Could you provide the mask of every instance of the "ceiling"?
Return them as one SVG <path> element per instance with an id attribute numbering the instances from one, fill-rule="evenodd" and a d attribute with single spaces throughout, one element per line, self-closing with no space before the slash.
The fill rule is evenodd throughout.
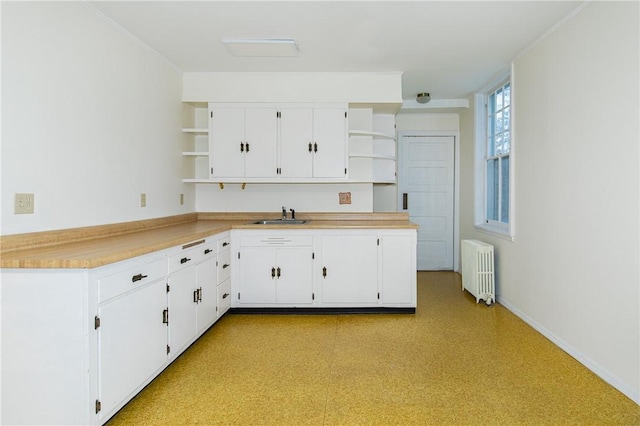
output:
<path id="1" fill-rule="evenodd" d="M 402 84 L 403 99 L 414 100 L 417 92 L 430 92 L 433 103 L 467 98 L 500 72 L 507 69 L 512 59 L 533 42 L 584 2 L 577 1 L 387 1 L 124 1 L 88 2 L 96 9 L 161 54 L 183 72 L 366 72 L 403 71 Z M 300 51 L 298 57 L 236 57 L 230 54 L 221 41 L 226 38 L 294 38 Z"/>

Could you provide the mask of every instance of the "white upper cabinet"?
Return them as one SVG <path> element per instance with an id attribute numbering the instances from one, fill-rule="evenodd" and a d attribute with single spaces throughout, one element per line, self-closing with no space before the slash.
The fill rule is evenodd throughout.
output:
<path id="1" fill-rule="evenodd" d="M 347 179 L 347 106 L 340 104 L 307 105 L 303 104 L 215 104 L 210 104 L 209 143 L 210 179 L 214 181 L 273 182 L 288 182 Z"/>
<path id="2" fill-rule="evenodd" d="M 215 106 L 210 108 L 209 134 L 210 164 L 210 173 L 212 178 L 260 178 L 275 177 L 277 173 L 277 109 L 265 107 L 266 108 L 221 107 Z"/>

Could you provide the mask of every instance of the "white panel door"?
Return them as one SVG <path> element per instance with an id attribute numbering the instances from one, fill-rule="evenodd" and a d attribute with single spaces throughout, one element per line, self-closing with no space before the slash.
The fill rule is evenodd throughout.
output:
<path id="1" fill-rule="evenodd" d="M 211 111 L 209 130 L 210 146 L 209 158 L 211 170 L 211 177 L 244 177 L 245 165 L 244 140 L 244 110 L 241 108 L 213 108 Z"/>
<path id="2" fill-rule="evenodd" d="M 345 177 L 346 158 L 347 120 L 345 114 L 345 109 L 321 109 L 316 108 L 314 111 L 314 134 L 313 149 L 314 153 L 313 176 L 324 178 L 336 178 Z"/>
<path id="3" fill-rule="evenodd" d="M 313 275 L 313 249 L 297 247 L 289 249 L 279 249 L 277 252 L 277 303 L 298 305 L 301 304 L 311 304 L 313 300 L 312 297 L 313 290 L 312 285 Z"/>
<path id="4" fill-rule="evenodd" d="M 99 315 L 101 322 L 98 332 L 99 360 L 99 399 L 102 405 L 101 415 L 108 414 L 135 389 L 158 370 L 167 360 L 167 325 L 163 323 L 163 311 L 167 305 L 166 283 L 162 280 L 99 307 Z"/>
<path id="5" fill-rule="evenodd" d="M 378 302 L 378 257 L 377 237 L 369 235 L 328 235 L 322 237 L 322 260 L 320 284 L 321 288 L 321 302 L 329 304 L 349 304 L 375 306 Z"/>
<path id="6" fill-rule="evenodd" d="M 280 159 L 281 177 L 299 177 L 308 178 L 312 177 L 313 153 L 312 145 L 313 141 L 313 110 L 310 108 L 286 108 L 281 110 L 280 129 Z"/>
<path id="7" fill-rule="evenodd" d="M 277 176 L 276 172 L 277 166 L 277 110 L 274 108 L 247 108 L 245 111 L 245 177 L 251 177 L 260 178 Z"/>
<path id="8" fill-rule="evenodd" d="M 197 306 L 196 293 L 197 274 L 195 265 L 183 269 L 170 275 L 168 279 L 168 283 L 170 288 L 169 297 L 169 329 L 171 356 L 175 355 L 192 340 L 196 333 L 197 323 Z"/>
<path id="9" fill-rule="evenodd" d="M 240 253 L 239 264 L 239 286 L 240 294 L 236 296 L 241 304 L 265 304 L 276 303 L 276 252 L 274 248 L 256 247 L 243 247 Z"/>
<path id="10" fill-rule="evenodd" d="M 455 140 L 454 136 L 404 136 L 401 142 L 399 207 L 399 211 L 408 211 L 411 221 L 419 225 L 417 236 L 417 270 L 453 270 L 454 256 L 454 156 Z"/>

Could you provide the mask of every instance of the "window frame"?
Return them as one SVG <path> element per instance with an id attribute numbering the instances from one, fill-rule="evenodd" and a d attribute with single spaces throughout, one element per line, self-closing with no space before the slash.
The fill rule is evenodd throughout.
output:
<path id="1" fill-rule="evenodd" d="M 514 231 L 515 227 L 514 204 L 515 200 L 514 181 L 514 174 L 515 130 L 513 125 L 514 119 L 514 85 L 512 69 L 502 73 L 474 95 L 475 117 L 475 178 L 474 227 L 478 230 L 505 239 L 513 241 L 515 237 Z M 509 160 L 508 192 L 509 196 L 508 215 L 508 222 L 506 223 L 487 218 L 487 201 L 488 187 L 487 183 L 488 139 L 488 103 L 490 95 L 508 83 L 510 84 L 510 148 L 508 156 Z"/>

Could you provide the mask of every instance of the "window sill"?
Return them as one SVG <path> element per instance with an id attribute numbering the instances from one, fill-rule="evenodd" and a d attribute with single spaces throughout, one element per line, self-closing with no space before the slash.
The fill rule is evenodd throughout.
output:
<path id="1" fill-rule="evenodd" d="M 474 228 L 479 231 L 504 240 L 510 241 L 514 241 L 514 236 L 509 230 L 504 227 L 494 225 L 490 224 L 486 224 L 478 224 L 474 225 Z"/>

